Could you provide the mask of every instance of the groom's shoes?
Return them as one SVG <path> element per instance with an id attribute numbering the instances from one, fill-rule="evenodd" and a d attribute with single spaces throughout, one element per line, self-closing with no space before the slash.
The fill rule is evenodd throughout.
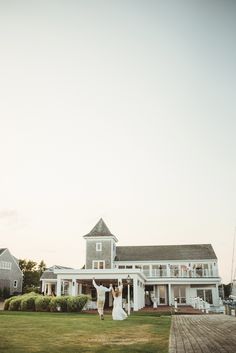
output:
<path id="1" fill-rule="evenodd" d="M 102 314 L 101 316 L 101 320 L 104 320 L 104 316 Z"/>

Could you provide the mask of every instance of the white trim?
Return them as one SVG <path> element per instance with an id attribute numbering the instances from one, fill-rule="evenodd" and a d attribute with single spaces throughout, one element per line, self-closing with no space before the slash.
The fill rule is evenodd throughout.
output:
<path id="1" fill-rule="evenodd" d="M 84 239 L 89 240 L 109 240 L 113 239 L 116 242 L 118 242 L 118 240 L 114 235 L 106 236 L 91 236 L 87 235 L 89 236 L 83 236 Z"/>
<path id="2" fill-rule="evenodd" d="M 102 251 L 102 242 L 96 242 L 96 251 Z"/>
<path id="3" fill-rule="evenodd" d="M 104 270 L 105 268 L 105 260 L 93 260 L 92 262 L 92 266 L 93 270 Z M 103 263 L 103 267 L 101 269 L 100 267 L 100 263 Z M 97 267 L 99 268 L 95 268 L 95 263 L 97 263 Z"/>
<path id="4" fill-rule="evenodd" d="M 1 260 L 0 263 L 0 269 L 3 270 L 7 270 L 11 271 L 12 267 L 12 262 L 8 261 L 5 261 Z"/>

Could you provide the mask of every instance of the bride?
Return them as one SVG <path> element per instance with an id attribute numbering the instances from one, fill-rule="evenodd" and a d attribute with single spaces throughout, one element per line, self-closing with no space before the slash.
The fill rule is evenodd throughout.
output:
<path id="1" fill-rule="evenodd" d="M 123 320 L 127 318 L 127 315 L 125 311 L 123 310 L 122 305 L 122 295 L 123 285 L 121 284 L 117 287 L 115 287 L 115 291 L 113 288 L 112 290 L 112 294 L 114 299 L 113 304 L 112 316 L 113 320 Z"/>

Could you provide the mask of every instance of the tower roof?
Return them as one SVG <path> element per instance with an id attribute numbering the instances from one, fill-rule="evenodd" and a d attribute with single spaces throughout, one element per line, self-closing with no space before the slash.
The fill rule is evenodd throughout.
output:
<path id="1" fill-rule="evenodd" d="M 89 236 L 93 237 L 95 236 L 99 237 L 104 236 L 109 236 L 113 237 L 114 236 L 110 231 L 105 223 L 102 218 L 101 218 L 91 231 L 83 237 L 89 237 Z"/>

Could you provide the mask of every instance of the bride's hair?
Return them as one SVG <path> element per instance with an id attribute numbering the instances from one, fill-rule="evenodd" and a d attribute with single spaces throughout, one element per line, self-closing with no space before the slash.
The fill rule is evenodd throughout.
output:
<path id="1" fill-rule="evenodd" d="M 120 295 L 120 292 L 118 288 L 116 288 L 114 292 L 114 296 L 117 297 Z"/>

